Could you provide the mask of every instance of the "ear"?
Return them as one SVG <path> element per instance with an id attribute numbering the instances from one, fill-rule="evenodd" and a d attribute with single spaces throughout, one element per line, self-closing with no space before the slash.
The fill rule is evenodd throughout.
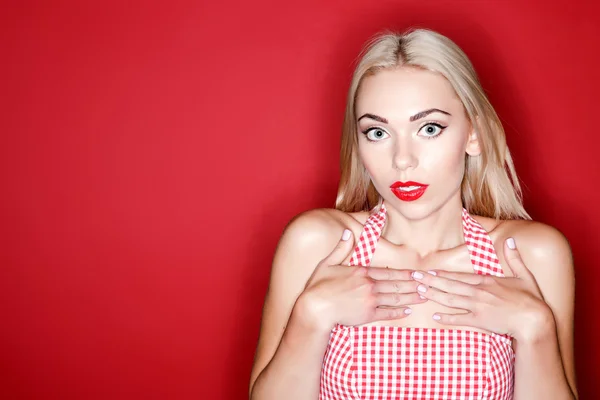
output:
<path id="1" fill-rule="evenodd" d="M 476 129 L 477 128 L 472 126 L 468 139 L 466 149 L 466 153 L 471 156 L 479 156 L 481 153 L 481 149 L 479 141 L 479 136 Z M 478 124 L 475 124 L 476 127 Z"/>

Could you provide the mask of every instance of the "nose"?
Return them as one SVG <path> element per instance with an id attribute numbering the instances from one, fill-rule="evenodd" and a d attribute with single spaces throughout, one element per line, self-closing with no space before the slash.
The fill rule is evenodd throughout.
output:
<path id="1" fill-rule="evenodd" d="M 410 168 L 415 169 L 418 165 L 418 159 L 414 143 L 411 143 L 413 138 L 407 137 L 398 137 L 395 146 L 393 160 L 393 168 L 400 170 L 405 170 Z"/>

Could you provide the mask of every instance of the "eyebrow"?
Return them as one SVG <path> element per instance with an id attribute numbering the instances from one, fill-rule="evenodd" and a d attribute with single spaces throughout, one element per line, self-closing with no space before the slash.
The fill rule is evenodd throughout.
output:
<path id="1" fill-rule="evenodd" d="M 435 108 L 422 111 L 410 117 L 410 122 L 423 118 L 428 115 L 432 113 L 437 112 L 445 114 L 451 116 L 451 114 L 445 111 Z M 359 121 L 364 118 L 369 118 L 379 122 L 387 124 L 388 120 L 384 118 L 370 113 L 366 113 L 361 116 L 358 120 Z"/>
<path id="2" fill-rule="evenodd" d="M 424 111 L 422 111 L 410 117 L 410 122 L 423 118 L 428 115 L 432 113 L 437 112 L 445 114 L 451 116 L 451 114 L 445 111 L 436 108 L 432 108 Z"/>

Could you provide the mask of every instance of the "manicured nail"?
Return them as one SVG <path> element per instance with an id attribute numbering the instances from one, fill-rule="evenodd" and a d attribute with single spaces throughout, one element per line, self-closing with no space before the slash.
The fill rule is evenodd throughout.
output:
<path id="1" fill-rule="evenodd" d="M 407 314 L 408 315 L 412 313 L 412 309 L 408 308 L 404 309 L 404 314 Z"/>
<path id="2" fill-rule="evenodd" d="M 350 237 L 351 235 L 351 231 L 347 229 L 345 229 L 343 233 L 342 238 L 343 241 L 347 241 Z"/>
<path id="3" fill-rule="evenodd" d="M 434 320 L 439 321 L 441 318 L 442 317 L 437 314 L 434 314 L 433 317 Z"/>
<path id="4" fill-rule="evenodd" d="M 422 299 L 426 299 L 427 298 L 421 295 L 418 296 Z"/>
<path id="5" fill-rule="evenodd" d="M 424 276 L 421 272 L 417 271 L 415 271 L 412 273 L 412 277 L 416 279 L 422 279 Z"/>
<path id="6" fill-rule="evenodd" d="M 513 239 L 512 237 L 507 239 L 507 244 L 510 249 L 516 249 L 516 244 L 514 238 Z"/>
<path id="7" fill-rule="evenodd" d="M 418 291 L 422 293 L 423 293 L 427 292 L 427 287 L 424 285 L 419 285 L 417 288 Z"/>
<path id="8" fill-rule="evenodd" d="M 437 272 L 436 272 L 432 270 L 426 272 L 432 275 L 437 276 Z"/>

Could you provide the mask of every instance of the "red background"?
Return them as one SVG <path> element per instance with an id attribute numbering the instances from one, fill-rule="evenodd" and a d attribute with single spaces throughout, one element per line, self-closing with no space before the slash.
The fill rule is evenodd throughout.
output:
<path id="1" fill-rule="evenodd" d="M 526 188 L 526 206 L 535 218 L 559 228 L 572 243 L 578 280 L 576 308 L 576 360 L 581 398 L 593 398 L 600 348 L 598 314 L 600 274 L 596 265 L 600 256 L 596 231 L 600 223 L 598 185 L 598 38 L 600 34 L 598 12 L 590 2 L 453 1 L 427 2 L 350 0 L 289 4 L 279 1 L 95 2 L 14 2 L 2 11 L 1 164 L 2 180 L 0 278 L 1 346 L 0 397 L 15 399 L 245 398 L 272 256 L 284 225 L 297 213 L 315 207 L 332 207 L 337 187 L 340 126 L 353 63 L 364 42 L 382 28 L 402 29 L 415 25 L 432 28 L 454 39 L 470 56 L 505 126 L 518 170 Z"/>

